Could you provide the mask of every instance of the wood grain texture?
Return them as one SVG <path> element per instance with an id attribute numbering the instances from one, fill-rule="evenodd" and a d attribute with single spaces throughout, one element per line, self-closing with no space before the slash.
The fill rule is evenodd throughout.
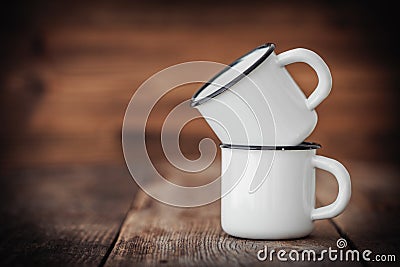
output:
<path id="1" fill-rule="evenodd" d="M 120 168 L 99 166 L 87 167 L 77 166 L 73 168 L 51 167 L 33 170 L 8 171 L 8 173 L 2 173 L 0 181 L 1 185 L 0 234 L 0 265 L 4 266 L 9 265 L 51 265 L 64 266 L 77 265 L 98 266 L 105 256 L 119 230 L 120 225 L 128 209 L 135 188 L 129 180 L 130 178 L 124 170 Z"/>
<path id="2" fill-rule="evenodd" d="M 271 249 L 283 249 L 287 250 L 294 249 L 300 251 L 304 249 L 314 249 L 317 253 L 335 244 L 339 236 L 329 221 L 323 221 L 316 223 L 316 229 L 308 238 L 288 241 L 264 241 L 241 239 L 232 237 L 223 232 L 220 226 L 220 201 L 203 207 L 186 209 L 167 206 L 156 201 L 141 193 L 136 197 L 134 208 L 130 211 L 122 229 L 120 236 L 105 266 L 124 266 L 128 265 L 141 266 L 156 266 L 160 265 L 173 266 L 243 266 L 265 264 L 257 259 L 257 252 L 266 245 Z M 281 264 L 275 258 L 272 262 L 267 264 L 277 265 Z"/>
<path id="3" fill-rule="evenodd" d="M 106 266 L 211 266 L 222 266 L 279 265 L 283 264 L 308 265 L 303 262 L 279 262 L 276 258 L 272 261 L 260 262 L 257 258 L 257 252 L 266 245 L 270 249 L 283 249 L 287 251 L 294 249 L 301 251 L 305 249 L 312 249 L 319 253 L 324 249 L 336 246 L 336 241 L 340 236 L 330 220 L 316 221 L 314 232 L 309 236 L 302 239 L 282 241 L 268 241 L 241 239 L 230 236 L 223 232 L 220 225 L 220 201 L 202 207 L 192 208 L 179 208 L 166 205 L 151 198 L 141 190 L 136 197 L 131 209 L 123 226 L 119 237 L 107 262 Z M 176 170 L 163 165 L 163 174 L 171 181 L 181 184 L 186 177 Z M 214 167 L 207 175 L 212 175 L 220 169 Z M 328 264 L 328 258 L 319 264 Z M 195 182 L 185 181 L 185 186 Z M 352 263 L 356 265 L 361 263 Z"/>

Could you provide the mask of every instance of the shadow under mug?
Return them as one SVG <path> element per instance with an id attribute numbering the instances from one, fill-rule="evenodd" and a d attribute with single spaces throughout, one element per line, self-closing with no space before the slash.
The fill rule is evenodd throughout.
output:
<path id="1" fill-rule="evenodd" d="M 278 55 L 274 53 L 275 45 L 270 43 L 256 48 L 229 65 L 198 90 L 191 99 L 191 106 L 198 109 L 220 140 L 224 143 L 247 145 L 296 145 L 302 142 L 315 128 L 317 121 L 317 115 L 314 109 L 329 95 L 332 84 L 332 78 L 328 67 L 322 59 L 315 53 L 306 49 L 298 48 L 284 52 Z M 312 94 L 307 98 L 288 72 L 284 66 L 296 62 L 302 62 L 311 66 L 315 71 L 318 77 L 318 85 Z"/>
<path id="2" fill-rule="evenodd" d="M 351 192 L 351 186 L 350 175 L 344 166 L 338 161 L 315 154 L 320 145 L 313 143 L 304 142 L 298 146 L 272 147 L 229 145 L 221 144 L 222 158 L 222 167 L 221 190 L 224 194 L 221 199 L 221 224 L 224 231 L 233 236 L 254 239 L 287 239 L 305 237 L 313 231 L 313 220 L 327 219 L 339 215 L 345 208 L 350 200 Z M 319 168 L 332 173 L 338 183 L 338 194 L 335 202 L 323 207 L 315 208 L 315 168 Z M 258 169 L 266 169 L 267 176 L 254 192 L 248 191 Z M 272 163 L 267 165 L 265 161 Z"/>

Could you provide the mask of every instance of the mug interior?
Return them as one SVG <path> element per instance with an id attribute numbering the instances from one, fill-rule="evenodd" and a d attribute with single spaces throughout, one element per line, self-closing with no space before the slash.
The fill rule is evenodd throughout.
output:
<path id="1" fill-rule="evenodd" d="M 246 75 L 247 75 L 262 63 L 275 49 L 275 45 L 271 43 L 268 43 L 260 46 L 241 57 L 229 65 L 211 79 L 198 90 L 193 96 L 191 102 L 192 107 L 199 105 L 216 96 L 222 93 L 231 87 L 239 81 Z"/>

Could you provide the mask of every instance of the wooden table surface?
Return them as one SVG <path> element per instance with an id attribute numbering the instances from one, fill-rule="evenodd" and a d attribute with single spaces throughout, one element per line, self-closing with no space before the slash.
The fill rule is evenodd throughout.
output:
<path id="1" fill-rule="evenodd" d="M 0 55 L 8 55 L 7 60 L 0 63 L 0 266 L 17 265 L 159 266 L 217 266 L 284 265 L 292 263 L 257 261 L 256 252 L 263 247 L 301 250 L 314 248 L 317 252 L 335 246 L 339 237 L 347 239 L 349 249 L 371 249 L 374 253 L 394 254 L 399 261 L 400 230 L 399 171 L 395 157 L 399 149 L 398 104 L 398 68 L 392 52 L 397 43 L 390 39 L 398 35 L 390 26 L 390 6 L 373 2 L 371 7 L 345 1 L 322 3 L 318 1 L 254 3 L 244 2 L 240 4 L 206 2 L 209 4 L 170 1 L 139 4 L 133 1 L 86 1 L 49 5 L 45 0 L 31 6 L 15 6 L 15 10 L 2 9 L 1 19 L 9 18 L 15 28 L 8 28 L 5 42 L 8 49 L 0 49 Z M 344 213 L 336 218 L 316 222 L 314 232 L 306 238 L 283 241 L 248 240 L 231 237 L 221 230 L 219 202 L 197 208 L 174 208 L 155 201 L 140 190 L 131 178 L 123 161 L 121 149 L 121 127 L 125 109 L 133 93 L 150 76 L 166 67 L 187 61 L 204 60 L 227 63 L 264 42 L 276 42 L 278 53 L 301 46 L 320 53 L 331 69 L 334 83 L 330 97 L 318 108 L 319 124 L 309 139 L 323 144 L 320 154 L 339 159 L 349 169 L 353 184 L 352 200 Z M 175 92 L 164 101 L 149 120 L 148 133 L 153 145 L 159 144 L 159 131 L 166 114 L 180 101 L 190 98 L 198 86 Z M 215 137 L 205 122 L 200 120 L 182 130 L 182 150 L 196 157 L 198 140 L 204 137 Z M 338 191 L 333 178 L 324 172 L 318 172 L 317 187 L 317 201 L 319 205 L 330 203 Z M 300 64 L 287 67 L 302 89 L 309 95 L 317 81 L 310 68 Z M 155 165 L 173 181 L 189 178 L 164 162 L 159 147 L 149 151 Z M 218 159 L 203 179 L 219 176 L 220 168 Z M 382 266 L 375 262 L 357 262 L 350 265 Z M 310 265 L 297 261 L 294 265 Z M 143 134 L 138 127 L 135 134 Z"/>
<path id="2" fill-rule="evenodd" d="M 259 262 L 256 255 L 257 251 L 266 245 L 272 249 L 314 249 L 317 253 L 329 247 L 336 248 L 336 240 L 341 237 L 347 240 L 349 249 L 370 250 L 375 254 L 390 254 L 399 257 L 398 248 L 400 244 L 400 225 L 398 193 L 400 189 L 398 172 L 391 166 L 376 166 L 360 162 L 352 164 L 350 171 L 353 183 L 353 194 L 350 204 L 343 214 L 334 219 L 315 222 L 315 229 L 310 236 L 298 240 L 275 241 L 249 240 L 232 237 L 223 232 L 220 225 L 220 201 L 197 208 L 176 208 L 161 203 L 153 199 L 137 188 L 124 166 L 78 166 L 66 168 L 51 167 L 25 170 L 10 170 L 3 174 L 2 188 L 7 194 L 2 194 L 1 199 L 4 204 L 1 211 L 0 248 L 0 265 L 24 265 L 36 264 L 45 265 L 70 265 L 107 266 L 136 265 L 155 266 L 159 265 L 172 266 L 237 266 L 262 264 L 273 265 L 280 265 L 276 258 L 271 262 Z M 333 178 L 324 172 L 317 172 L 317 200 L 320 205 L 331 202 L 337 192 L 337 185 Z M 177 180 L 186 178 L 174 169 L 165 165 L 163 172 Z M 367 266 L 380 265 L 375 262 L 361 262 L 350 264 Z M 216 162 L 213 175 L 220 172 Z M 295 265 L 308 265 L 303 262 L 294 262 Z M 325 263 L 332 263 L 325 259 Z"/>

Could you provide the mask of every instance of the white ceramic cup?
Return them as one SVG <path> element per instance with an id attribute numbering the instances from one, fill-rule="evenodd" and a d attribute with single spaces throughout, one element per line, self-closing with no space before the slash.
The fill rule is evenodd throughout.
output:
<path id="1" fill-rule="evenodd" d="M 240 58 L 219 73 L 195 93 L 191 101 L 191 106 L 197 108 L 211 127 L 222 143 L 226 143 L 246 145 L 296 145 L 302 142 L 315 128 L 317 121 L 317 115 L 314 109 L 329 95 L 332 84 L 332 78 L 328 67 L 322 59 L 315 53 L 307 49 L 299 48 L 287 51 L 277 55 L 274 52 L 275 45 L 271 44 L 265 44 L 253 50 Z M 315 71 L 318 77 L 318 85 L 311 95 L 307 98 L 288 72 L 284 66 L 296 62 L 302 62 L 311 66 Z"/>
<path id="2" fill-rule="evenodd" d="M 303 237 L 309 235 L 313 229 L 313 220 L 332 218 L 340 214 L 348 204 L 351 194 L 351 183 L 349 173 L 342 164 L 335 160 L 317 155 L 315 150 L 321 147 L 317 144 L 305 142 L 297 146 L 288 147 L 270 147 L 221 145 L 222 155 L 222 192 L 226 192 L 221 199 L 221 224 L 224 231 L 233 236 L 254 239 L 287 239 Z M 338 183 L 338 194 L 335 202 L 323 207 L 315 208 L 315 168 L 319 168 L 332 173 Z M 260 173 L 267 174 L 266 178 L 258 187 L 256 191 L 249 193 L 249 187 L 260 169 L 268 169 Z M 273 157 L 272 163 L 269 167 L 264 161 L 270 162 Z"/>

